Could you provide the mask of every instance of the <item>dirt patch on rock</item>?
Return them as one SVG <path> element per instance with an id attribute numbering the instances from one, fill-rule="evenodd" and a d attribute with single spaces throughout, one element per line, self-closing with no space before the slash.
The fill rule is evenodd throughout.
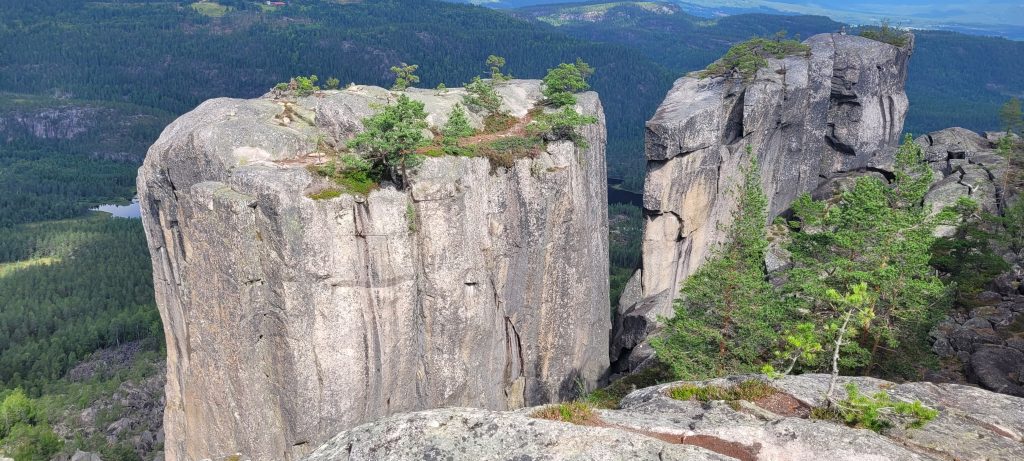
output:
<path id="1" fill-rule="evenodd" d="M 780 391 L 773 394 L 756 399 L 752 402 L 759 407 L 779 415 L 787 417 L 808 418 L 811 410 L 808 406 L 790 395 Z"/>

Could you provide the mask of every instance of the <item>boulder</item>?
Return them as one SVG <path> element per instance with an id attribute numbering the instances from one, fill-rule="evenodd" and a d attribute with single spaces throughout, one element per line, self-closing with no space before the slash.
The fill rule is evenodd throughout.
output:
<path id="1" fill-rule="evenodd" d="M 993 391 L 1017 396 L 1024 397 L 1024 359 L 1024 352 L 1017 349 L 992 345 L 987 345 L 980 348 L 970 356 L 970 376 L 977 380 L 982 386 Z"/>
<path id="2" fill-rule="evenodd" d="M 71 456 L 70 461 L 102 461 L 99 455 L 95 453 L 85 452 L 78 450 Z"/>

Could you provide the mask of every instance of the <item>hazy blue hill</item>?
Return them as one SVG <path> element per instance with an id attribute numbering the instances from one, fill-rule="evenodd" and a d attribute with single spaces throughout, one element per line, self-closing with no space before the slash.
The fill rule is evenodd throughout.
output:
<path id="1" fill-rule="evenodd" d="M 534 6 L 513 10 L 516 16 L 552 25 L 573 36 L 593 41 L 621 44 L 638 49 L 658 63 L 678 72 L 702 68 L 722 55 L 732 44 L 757 35 L 770 35 L 784 29 L 791 35 L 807 37 L 816 33 L 838 31 L 843 25 L 822 16 L 793 16 L 758 14 L 748 14 L 724 17 L 712 20 L 687 14 L 679 7 L 669 2 L 589 2 L 587 3 Z"/>
<path id="2" fill-rule="evenodd" d="M 950 1 L 940 2 L 925 0 L 904 0 L 896 2 L 829 0 L 674 0 L 674 4 L 678 5 L 687 13 L 706 18 L 715 18 L 727 15 L 758 13 L 766 13 L 778 15 L 822 15 L 837 21 L 853 24 L 877 24 L 885 18 L 903 26 L 914 28 L 953 31 L 975 35 L 1005 37 L 1019 40 L 1024 38 L 1024 11 L 1017 0 L 980 0 L 967 3 Z M 563 0 L 451 0 L 455 2 L 481 4 L 496 8 L 513 8 L 540 5 L 559 5 L 569 3 Z"/>

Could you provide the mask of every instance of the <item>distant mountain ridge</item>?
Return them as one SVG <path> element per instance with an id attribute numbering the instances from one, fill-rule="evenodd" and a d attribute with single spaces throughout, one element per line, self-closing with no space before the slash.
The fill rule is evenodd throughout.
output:
<path id="1" fill-rule="evenodd" d="M 948 2 L 944 5 L 922 0 L 904 0 L 898 4 L 861 1 L 826 0 L 810 2 L 787 0 L 678 0 L 673 2 L 688 14 L 708 18 L 712 18 L 739 14 L 764 13 L 778 15 L 823 15 L 833 20 L 858 25 L 874 25 L 886 19 L 902 26 L 917 29 L 942 30 L 975 35 L 1004 37 L 1015 40 L 1024 40 L 1024 10 L 1018 2 L 1009 0 L 985 0 L 974 2 L 967 9 L 960 3 Z M 459 3 L 469 3 L 496 8 L 518 8 L 543 5 L 564 5 L 571 2 L 561 0 L 450 0 Z"/>

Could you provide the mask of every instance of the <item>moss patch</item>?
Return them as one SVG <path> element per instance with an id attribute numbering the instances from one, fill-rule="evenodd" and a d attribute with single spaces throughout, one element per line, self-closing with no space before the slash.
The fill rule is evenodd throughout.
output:
<path id="1" fill-rule="evenodd" d="M 313 194 L 310 194 L 309 197 L 314 200 L 325 200 L 339 197 L 342 193 L 340 189 L 329 188 Z"/>

